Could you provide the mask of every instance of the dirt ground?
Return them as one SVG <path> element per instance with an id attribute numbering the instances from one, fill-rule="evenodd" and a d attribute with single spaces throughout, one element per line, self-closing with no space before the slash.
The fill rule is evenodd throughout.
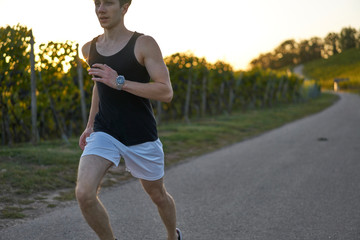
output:
<path id="1" fill-rule="evenodd" d="M 12 213 L 10 218 L 4 218 L 0 216 L 0 229 L 12 226 L 31 219 L 35 218 L 53 211 L 56 209 L 62 208 L 75 203 L 74 188 L 70 188 L 66 189 L 61 189 L 54 191 L 46 191 L 28 196 L 23 196 L 12 193 L 11 191 L 1 194 L 0 199 L 0 210 L 3 211 L 7 208 Z M 108 187 L 125 181 L 131 178 L 130 173 L 126 172 L 124 167 L 110 169 L 108 174 L 104 177 L 102 187 Z M 21 215 L 25 215 L 22 218 Z"/>

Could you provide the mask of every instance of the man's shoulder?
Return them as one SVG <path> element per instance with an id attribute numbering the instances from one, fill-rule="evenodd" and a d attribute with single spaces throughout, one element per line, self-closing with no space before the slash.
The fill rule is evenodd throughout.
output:
<path id="1" fill-rule="evenodd" d="M 140 35 L 137 40 L 137 45 L 141 48 L 139 49 L 146 50 L 150 50 L 154 48 L 158 48 L 158 45 L 156 41 L 152 36 L 143 34 L 144 35 Z"/>
<path id="2" fill-rule="evenodd" d="M 156 43 L 155 39 L 152 36 L 144 34 L 142 34 L 138 37 L 138 41 L 142 44 L 153 44 L 154 42 Z"/>
<path id="3" fill-rule="evenodd" d="M 90 41 L 86 43 L 82 46 L 82 53 L 84 58 L 87 59 L 88 59 L 90 53 L 91 41 Z"/>
<path id="4" fill-rule="evenodd" d="M 98 39 L 101 35 L 99 35 L 95 37 L 91 40 L 85 43 L 82 47 L 82 53 L 85 59 L 87 59 L 89 57 L 90 53 L 90 51 L 91 45 L 93 41 Z"/>

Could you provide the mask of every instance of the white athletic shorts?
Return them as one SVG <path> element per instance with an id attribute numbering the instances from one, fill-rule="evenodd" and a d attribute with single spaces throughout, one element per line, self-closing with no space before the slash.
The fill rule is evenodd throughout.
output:
<path id="1" fill-rule="evenodd" d="M 104 158 L 114 163 L 116 167 L 119 165 L 121 157 L 124 159 L 127 170 L 135 177 L 141 179 L 152 181 L 158 180 L 164 176 L 164 154 L 162 144 L 159 138 L 158 140 L 151 142 L 146 142 L 138 145 L 126 146 L 109 134 L 102 132 L 93 132 L 86 140 L 87 143 L 81 157 L 88 155 L 96 155 Z"/>

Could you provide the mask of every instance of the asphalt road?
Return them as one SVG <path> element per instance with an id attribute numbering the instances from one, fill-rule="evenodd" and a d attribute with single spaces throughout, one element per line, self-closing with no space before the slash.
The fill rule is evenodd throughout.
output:
<path id="1" fill-rule="evenodd" d="M 191 160 L 167 169 L 165 181 L 168 190 L 176 199 L 178 214 L 178 226 L 182 229 L 185 240 L 287 240 L 338 239 L 351 240 L 360 239 L 360 96 L 341 93 L 341 100 L 331 107 L 320 113 L 286 125 L 257 137 Z M 101 197 L 109 212 L 113 228 L 118 238 L 124 240 L 165 240 L 165 230 L 155 208 L 148 197 L 142 190 L 138 181 L 134 180 L 117 187 L 103 190 Z M 16 226 L 0 230 L 0 239 L 5 240 L 25 239 L 30 240 L 79 240 L 98 239 L 82 218 L 78 207 L 75 202 L 73 205 Z"/>

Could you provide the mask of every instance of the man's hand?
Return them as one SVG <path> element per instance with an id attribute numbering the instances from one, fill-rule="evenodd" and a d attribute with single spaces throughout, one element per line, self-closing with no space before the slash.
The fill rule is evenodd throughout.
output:
<path id="1" fill-rule="evenodd" d="M 118 73 L 114 70 L 105 64 L 100 64 L 96 63 L 95 65 L 94 63 L 88 71 L 89 74 L 93 76 L 92 79 L 94 81 L 103 83 L 112 88 L 117 89 L 116 86 L 116 79 L 118 75 Z"/>
<path id="2" fill-rule="evenodd" d="M 83 150 L 84 150 L 86 143 L 86 138 L 90 136 L 90 135 L 93 131 L 93 128 L 86 128 L 82 134 L 79 139 L 79 147 Z"/>

